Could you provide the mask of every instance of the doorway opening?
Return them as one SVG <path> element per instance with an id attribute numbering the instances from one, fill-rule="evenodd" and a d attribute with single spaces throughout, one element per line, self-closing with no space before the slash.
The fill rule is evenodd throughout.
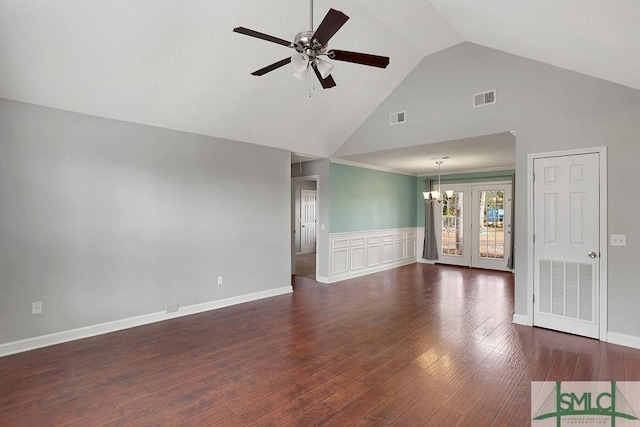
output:
<path id="1" fill-rule="evenodd" d="M 317 178 L 313 177 L 301 177 L 292 179 L 292 200 L 293 204 L 292 215 L 292 233 L 293 239 L 292 250 L 293 254 L 292 261 L 292 275 L 309 278 L 315 280 L 317 269 L 317 245 L 316 241 L 317 231 L 316 226 L 317 222 L 318 202 L 318 187 Z"/>

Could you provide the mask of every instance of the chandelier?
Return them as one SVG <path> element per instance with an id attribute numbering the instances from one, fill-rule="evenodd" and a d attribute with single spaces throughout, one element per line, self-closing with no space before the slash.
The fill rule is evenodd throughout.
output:
<path id="1" fill-rule="evenodd" d="M 454 192 L 453 190 L 447 190 L 443 193 L 441 190 L 441 167 L 442 161 L 437 161 L 435 162 L 438 166 L 438 183 L 437 190 L 423 192 L 423 196 L 428 203 L 439 202 L 437 203 L 442 203 L 442 201 L 452 199 Z"/>

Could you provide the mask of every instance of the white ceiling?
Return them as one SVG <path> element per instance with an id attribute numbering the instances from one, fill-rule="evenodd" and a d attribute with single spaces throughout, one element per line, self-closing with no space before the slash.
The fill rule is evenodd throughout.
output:
<path id="1" fill-rule="evenodd" d="M 232 0 L 223 1 L 201 0 L 154 1 L 146 0 L 0 0 L 0 97 L 105 117 L 282 148 L 314 156 L 329 157 L 424 57 L 465 40 L 640 89 L 640 2 L 635 0 L 401 0 L 315 0 L 315 27 L 330 7 L 343 11 L 351 18 L 330 42 L 330 47 L 391 56 L 387 70 L 336 62 L 333 74 L 338 86 L 332 89 L 310 91 L 310 83 L 295 80 L 288 66 L 259 78 L 249 73 L 288 56 L 293 52 L 285 47 L 231 32 L 234 27 L 243 26 L 286 39 L 307 28 L 309 2 L 297 0 Z"/>
<path id="2" fill-rule="evenodd" d="M 412 175 L 432 175 L 437 172 L 438 168 L 436 161 L 442 161 L 441 169 L 443 174 L 448 174 L 464 172 L 475 172 L 511 169 L 515 168 L 515 136 L 510 132 L 472 138 L 468 138 L 396 149 L 340 157 L 340 159 L 357 164 L 371 165 L 386 170 Z"/>

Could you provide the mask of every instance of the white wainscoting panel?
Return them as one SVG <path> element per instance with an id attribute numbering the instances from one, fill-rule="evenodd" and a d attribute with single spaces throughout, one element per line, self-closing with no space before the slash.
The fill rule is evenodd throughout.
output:
<path id="1" fill-rule="evenodd" d="M 358 270 L 364 268 L 366 265 L 365 261 L 366 257 L 365 247 L 364 246 L 357 247 L 351 247 L 351 270 Z"/>
<path id="2" fill-rule="evenodd" d="M 411 240 L 408 239 L 406 243 L 406 257 L 409 258 L 415 258 L 416 256 L 416 252 L 417 248 L 416 245 L 416 241 L 415 239 Z"/>
<path id="3" fill-rule="evenodd" d="M 394 258 L 393 243 L 383 243 L 382 246 L 382 262 L 383 264 L 392 263 L 394 260 Z"/>
<path id="4" fill-rule="evenodd" d="M 328 284 L 351 278 L 356 277 L 416 262 L 416 252 L 417 232 L 416 228 L 407 228 L 403 229 L 376 230 L 348 233 L 330 233 L 331 262 Z"/>
<path id="5" fill-rule="evenodd" d="M 369 245 L 367 249 L 368 249 L 368 253 L 367 266 L 370 267 L 377 267 L 381 262 L 381 247 L 378 242 L 378 244 L 374 245 Z"/>
<path id="6" fill-rule="evenodd" d="M 336 274 L 343 273 L 349 271 L 348 266 L 349 253 L 348 249 L 334 249 L 332 253 L 332 261 L 333 273 Z"/>
<path id="7" fill-rule="evenodd" d="M 396 261 L 405 259 L 406 249 L 406 240 L 402 240 L 404 241 L 396 241 L 395 244 L 395 259 Z"/>

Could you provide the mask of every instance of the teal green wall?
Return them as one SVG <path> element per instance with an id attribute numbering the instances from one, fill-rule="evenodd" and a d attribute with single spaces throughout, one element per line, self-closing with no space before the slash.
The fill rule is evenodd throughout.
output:
<path id="1" fill-rule="evenodd" d="M 415 177 L 339 164 L 331 162 L 330 169 L 330 182 L 331 186 L 330 201 L 330 229 L 331 233 L 410 227 L 416 227 L 417 201 L 415 197 L 417 181 Z"/>
<path id="2" fill-rule="evenodd" d="M 445 183 L 457 184 L 500 181 L 509 181 L 516 170 L 511 169 L 508 170 L 484 172 L 441 175 L 441 182 L 444 189 Z M 438 176 L 421 176 L 416 178 L 416 186 L 417 222 L 417 226 L 424 226 L 425 206 L 425 201 L 422 193 L 426 190 L 424 180 L 431 179 L 437 183 Z"/>

